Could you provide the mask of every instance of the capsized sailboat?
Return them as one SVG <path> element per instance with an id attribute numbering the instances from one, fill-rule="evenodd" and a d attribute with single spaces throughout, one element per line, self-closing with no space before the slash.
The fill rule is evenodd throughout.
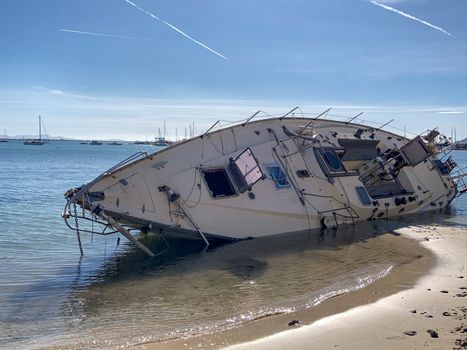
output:
<path id="1" fill-rule="evenodd" d="M 445 208 L 461 193 L 465 192 L 464 173 L 455 174 L 457 165 L 450 155 L 451 145 L 440 151 L 435 145 L 440 136 L 437 130 L 409 139 L 384 129 L 355 122 L 356 116 L 345 121 L 320 119 L 325 112 L 316 117 L 295 117 L 292 111 L 283 116 L 258 119 L 259 112 L 235 125 L 215 130 L 211 127 L 206 133 L 178 143 L 151 154 L 137 153 L 111 168 L 87 184 L 67 191 L 65 195 L 67 201 L 63 215 L 68 226 L 78 232 L 90 232 L 104 234 L 120 232 L 148 254 L 153 254 L 129 233 L 129 229 L 160 232 L 201 238 L 208 244 L 211 239 L 241 239 L 332 227 L 368 220 L 384 219 L 396 216 Z M 96 224 L 102 224 L 103 230 L 95 230 Z M 86 226 L 85 222 L 92 222 L 94 226 Z M 85 210 L 76 210 L 77 205 Z"/>
<path id="2" fill-rule="evenodd" d="M 38 133 L 39 138 L 38 139 L 30 140 L 24 142 L 24 145 L 43 145 L 47 142 L 46 141 L 42 139 L 42 120 L 40 114 L 39 116 L 39 135 Z"/>

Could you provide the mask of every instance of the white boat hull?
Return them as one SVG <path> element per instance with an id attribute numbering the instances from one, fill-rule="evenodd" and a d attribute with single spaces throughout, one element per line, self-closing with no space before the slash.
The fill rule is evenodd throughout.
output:
<path id="1" fill-rule="evenodd" d="M 456 195 L 456 186 L 448 174 L 443 174 L 435 164 L 435 156 L 430 156 L 417 164 L 407 165 L 400 169 L 396 179 L 376 186 L 365 186 L 357 169 L 370 160 L 359 154 L 350 155 L 356 150 L 351 147 L 344 150 L 351 160 L 340 160 L 342 166 L 353 170 L 328 174 L 319 160 L 319 149 L 335 148 L 337 152 L 342 152 L 343 139 L 358 143 L 377 144 L 377 151 L 381 153 L 392 148 L 401 149 L 409 140 L 397 135 L 380 130 L 370 129 L 361 125 L 334 121 L 303 118 L 261 120 L 220 130 L 179 143 L 113 170 L 85 186 L 85 190 L 74 200 L 89 210 L 96 208 L 129 226 L 153 230 L 170 230 L 233 239 L 241 239 L 334 226 L 364 220 L 374 220 L 447 207 Z M 243 192 L 230 171 L 229 162 L 249 149 L 256 160 L 263 177 Z M 206 173 L 213 169 L 225 169 L 226 175 L 232 187 L 227 195 L 214 196 Z M 287 186 L 269 172 L 281 168 Z M 362 135 L 354 136 L 365 127 Z M 303 128 L 312 121 L 312 127 Z"/>

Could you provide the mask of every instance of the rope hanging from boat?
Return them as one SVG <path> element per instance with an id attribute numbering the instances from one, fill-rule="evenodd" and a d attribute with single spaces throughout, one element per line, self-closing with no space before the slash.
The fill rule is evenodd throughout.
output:
<path id="1" fill-rule="evenodd" d="M 187 197 L 183 201 L 183 205 L 185 205 L 190 208 L 194 208 L 195 207 L 200 203 L 201 199 L 202 186 L 201 185 L 201 168 L 199 167 L 195 167 L 194 174 L 193 184 L 191 189 Z M 195 204 L 187 204 L 187 203 L 190 199 L 196 186 L 198 187 L 199 191 L 198 199 L 196 200 Z M 198 177 L 198 173 L 200 177 L 198 182 L 197 182 Z"/>
<path id="2" fill-rule="evenodd" d="M 76 202 L 74 202 L 73 205 L 74 216 L 76 231 L 79 247 L 81 256 L 83 256 L 83 252 L 82 243 L 80 237 L 79 225 L 77 211 Z"/>

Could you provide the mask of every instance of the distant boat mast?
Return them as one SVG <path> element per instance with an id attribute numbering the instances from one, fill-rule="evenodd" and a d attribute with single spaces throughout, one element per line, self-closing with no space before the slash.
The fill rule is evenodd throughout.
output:
<path id="1" fill-rule="evenodd" d="M 4 129 L 4 135 L 3 139 L 0 139 L 0 142 L 8 142 L 6 135 L 6 129 Z"/>
<path id="2" fill-rule="evenodd" d="M 38 134 L 39 138 L 35 140 L 33 140 L 25 141 L 24 144 L 27 145 L 42 145 L 46 143 L 45 141 L 42 141 L 42 120 L 40 114 L 39 117 L 39 136 Z M 44 129 L 45 131 L 45 126 Z"/>
<path id="3" fill-rule="evenodd" d="M 41 141 L 41 124 L 42 124 L 41 120 L 41 116 L 39 114 L 39 141 Z"/>

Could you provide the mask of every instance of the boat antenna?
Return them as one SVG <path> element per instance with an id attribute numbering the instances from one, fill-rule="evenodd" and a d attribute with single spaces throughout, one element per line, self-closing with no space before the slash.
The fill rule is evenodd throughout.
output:
<path id="1" fill-rule="evenodd" d="M 306 126 L 302 128 L 302 130 L 297 134 L 302 134 L 302 132 L 316 120 L 327 113 L 332 109 L 332 108 L 333 107 L 329 108 L 317 116 L 318 117 L 312 118 L 312 119 Z"/>
<path id="2" fill-rule="evenodd" d="M 39 114 L 39 142 L 41 139 L 41 117 Z"/>
<path id="3" fill-rule="evenodd" d="M 355 116 L 351 118 L 347 121 L 344 123 L 347 125 L 354 120 L 363 114 L 365 112 L 361 112 Z"/>
<path id="4" fill-rule="evenodd" d="M 287 113 L 278 119 L 281 120 L 287 116 L 292 113 L 300 107 L 298 106 L 294 108 Z"/>

